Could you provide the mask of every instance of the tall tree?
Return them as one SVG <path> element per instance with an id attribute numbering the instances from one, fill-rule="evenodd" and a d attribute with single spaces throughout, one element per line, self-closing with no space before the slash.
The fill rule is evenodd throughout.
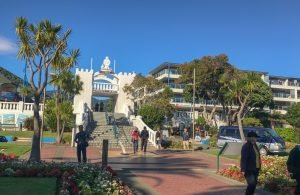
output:
<path id="1" fill-rule="evenodd" d="M 238 124 L 241 137 L 244 142 L 245 138 L 243 131 L 242 120 L 249 110 L 251 110 L 255 107 L 263 108 L 263 107 L 272 103 L 272 95 L 270 87 L 263 81 L 257 73 L 251 72 L 247 72 L 237 71 L 230 79 L 222 90 L 224 94 L 224 99 L 232 105 L 237 105 L 238 107 L 236 110 L 236 116 Z"/>
<path id="2" fill-rule="evenodd" d="M 34 97 L 34 132 L 31 152 L 29 160 L 34 161 L 40 161 L 40 139 L 41 133 L 40 122 L 39 109 L 40 98 L 43 91 L 47 84 L 48 80 L 48 75 L 49 69 L 52 63 L 59 60 L 63 56 L 68 56 L 67 50 L 68 48 L 67 40 L 72 30 L 68 30 L 64 32 L 62 30 L 62 26 L 57 24 L 52 24 L 49 20 L 44 20 L 36 24 L 32 24 L 28 23 L 27 19 L 23 17 L 18 17 L 16 23 L 16 31 L 19 41 L 19 47 L 18 58 L 25 60 L 29 67 L 30 75 L 29 81 Z M 74 54 L 74 51 L 70 52 Z"/>
<path id="3" fill-rule="evenodd" d="M 181 69 L 182 74 L 178 82 L 187 83 L 193 83 L 193 70 L 195 69 L 196 74 L 195 79 L 195 101 L 201 102 L 203 112 L 203 116 L 205 119 L 207 124 L 212 125 L 213 120 L 216 107 L 219 103 L 221 97 L 219 92 L 222 86 L 219 81 L 222 75 L 228 70 L 234 67 L 228 63 L 228 57 L 223 54 L 216 56 L 206 56 L 200 59 L 196 59 L 188 63 L 182 65 L 180 69 Z M 191 101 L 193 92 L 193 87 L 188 84 L 184 90 L 184 97 L 186 101 Z M 212 107 L 211 111 L 208 111 L 208 107 Z"/>
<path id="4" fill-rule="evenodd" d="M 170 101 L 173 96 L 173 91 L 160 81 L 159 81 L 152 77 L 145 77 L 141 75 L 136 75 L 136 76 L 131 84 L 132 85 L 128 85 L 124 86 L 124 91 L 130 96 L 134 98 L 132 99 L 141 99 L 141 103 L 140 108 L 144 105 L 147 105 L 147 109 L 150 106 L 157 110 L 160 110 L 160 114 L 161 113 L 166 117 L 170 118 L 172 115 L 175 109 L 174 105 L 171 104 Z M 145 113 L 151 113 L 149 112 L 142 112 Z"/>

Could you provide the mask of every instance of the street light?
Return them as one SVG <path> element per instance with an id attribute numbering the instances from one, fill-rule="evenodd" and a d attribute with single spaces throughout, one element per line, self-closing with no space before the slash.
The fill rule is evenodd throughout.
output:
<path id="1" fill-rule="evenodd" d="M 194 67 L 193 74 L 193 84 L 189 84 L 187 85 L 192 85 L 193 87 L 193 96 L 192 105 L 193 103 L 192 108 L 192 130 L 193 134 L 192 138 L 193 138 L 192 150 L 194 151 L 194 147 L 195 133 L 195 69 Z"/>
<path id="2" fill-rule="evenodd" d="M 195 69 L 194 67 L 193 74 L 193 115 L 192 119 L 193 129 L 193 140 L 192 144 L 193 142 L 192 148 L 194 152 L 194 142 L 195 138 L 194 134 L 195 128 Z"/>

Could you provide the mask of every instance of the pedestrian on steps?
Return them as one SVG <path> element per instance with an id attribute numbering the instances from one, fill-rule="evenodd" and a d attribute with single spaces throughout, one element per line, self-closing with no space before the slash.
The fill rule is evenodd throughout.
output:
<path id="1" fill-rule="evenodd" d="M 137 127 L 135 127 L 133 131 L 131 133 L 131 137 L 133 145 L 133 150 L 135 155 L 138 151 L 138 140 L 140 136 L 140 134 Z"/>
<path id="2" fill-rule="evenodd" d="M 142 138 L 141 147 L 141 151 L 145 151 L 143 152 L 146 153 L 148 138 L 149 140 L 149 133 L 145 125 L 144 128 L 141 132 L 141 140 Z"/>

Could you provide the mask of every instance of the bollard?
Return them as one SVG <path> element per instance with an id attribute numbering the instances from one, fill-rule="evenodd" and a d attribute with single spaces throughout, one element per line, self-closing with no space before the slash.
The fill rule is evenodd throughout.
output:
<path id="1" fill-rule="evenodd" d="M 106 167 L 108 163 L 107 164 L 108 160 L 108 140 L 106 139 L 103 140 L 102 151 L 102 168 Z"/>

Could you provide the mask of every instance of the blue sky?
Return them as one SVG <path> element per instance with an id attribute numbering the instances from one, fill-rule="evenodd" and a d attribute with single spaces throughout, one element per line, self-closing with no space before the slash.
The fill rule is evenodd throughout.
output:
<path id="1" fill-rule="evenodd" d="M 15 21 L 18 16 L 25 16 L 31 22 L 36 23 L 43 19 L 48 19 L 55 23 L 62 24 L 65 29 L 71 28 L 72 32 L 69 42 L 71 48 L 78 48 L 82 51 L 79 60 L 79 68 L 89 68 L 91 56 L 94 62 L 93 69 L 98 71 L 105 56 L 109 56 L 112 61 L 116 59 L 116 72 L 134 72 L 146 74 L 154 68 L 164 62 L 172 62 L 183 63 L 207 55 L 215 55 L 223 53 L 228 55 L 231 63 L 242 69 L 265 71 L 273 75 L 300 77 L 300 21 L 300 0 L 294 0 L 181 0 L 93 0 L 77 1 L 67 0 L 37 1 L 10 0 L 1 3 L 0 10 L 0 65 L 22 77 L 24 64 L 25 63 L 16 59 L 17 47 L 17 40 L 15 32 Z"/>

